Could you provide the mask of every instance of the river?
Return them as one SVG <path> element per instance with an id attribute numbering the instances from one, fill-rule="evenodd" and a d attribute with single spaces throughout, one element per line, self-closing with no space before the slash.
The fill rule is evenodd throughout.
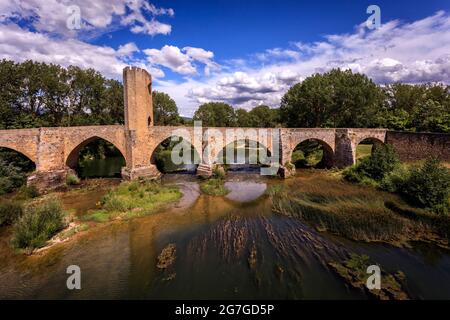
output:
<path id="1" fill-rule="evenodd" d="M 17 299 L 220 299 L 224 298 L 249 299 L 263 298 L 286 299 L 368 299 L 364 293 L 350 287 L 326 266 L 328 262 L 345 258 L 351 252 L 368 255 L 388 272 L 402 271 L 406 274 L 409 296 L 416 299 L 450 299 L 450 252 L 422 243 L 411 244 L 411 248 L 401 248 L 388 245 L 356 242 L 319 232 L 299 220 L 273 214 L 270 202 L 264 191 L 273 183 L 284 183 L 277 179 L 263 177 L 253 173 L 229 173 L 225 184 L 231 191 L 226 197 L 213 197 L 200 194 L 198 181 L 194 175 L 173 174 L 163 176 L 163 183 L 179 185 L 185 195 L 176 205 L 165 211 L 138 219 L 108 223 L 89 230 L 66 243 L 56 246 L 41 254 L 26 256 L 14 253 L 8 243 L 10 229 L 0 229 L 0 299 Z M 77 264 L 81 269 L 81 290 L 70 291 L 66 287 L 66 267 Z M 80 214 L 94 204 L 102 195 L 100 191 L 85 194 L 74 200 L 83 204 Z M 75 201 L 68 197 L 63 200 L 66 204 Z"/>

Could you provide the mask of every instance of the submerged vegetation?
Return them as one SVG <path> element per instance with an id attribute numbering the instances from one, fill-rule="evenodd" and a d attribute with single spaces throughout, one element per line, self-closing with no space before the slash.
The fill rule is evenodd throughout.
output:
<path id="1" fill-rule="evenodd" d="M 200 190 L 204 193 L 208 195 L 215 196 L 223 196 L 227 195 L 230 191 L 225 186 L 225 181 L 226 173 L 224 168 L 220 166 L 215 166 L 213 170 L 213 176 L 200 184 Z"/>
<path id="2" fill-rule="evenodd" d="M 334 271 L 348 283 L 355 288 L 362 290 L 370 296 L 382 300 L 404 300 L 409 298 L 406 292 L 406 278 L 403 272 L 399 271 L 393 274 L 382 273 L 382 281 L 380 281 L 380 289 L 371 290 L 367 288 L 366 282 L 368 277 L 367 267 L 374 264 L 367 255 L 363 255 L 351 254 L 349 259 L 346 260 L 342 263 L 334 262 L 330 262 L 329 265 Z"/>
<path id="3" fill-rule="evenodd" d="M 135 181 L 133 182 L 123 183 L 110 191 L 104 196 L 100 204 L 100 209 L 89 212 L 83 219 L 103 222 L 119 218 L 131 218 L 146 215 L 154 212 L 169 203 L 179 200 L 182 195 L 178 188 L 174 187 L 164 186 L 156 182 L 143 182 Z"/>
<path id="4" fill-rule="evenodd" d="M 362 186 L 349 184 L 336 178 L 324 175 L 320 177 L 316 177 L 313 181 L 306 176 L 298 179 L 301 187 L 292 188 L 289 184 L 276 186 L 268 192 L 272 199 L 273 210 L 279 214 L 301 219 L 315 226 L 318 230 L 330 232 L 353 240 L 372 241 L 381 241 L 393 243 L 402 243 L 409 240 L 436 240 L 436 234 L 444 238 L 443 244 L 448 244 L 448 234 L 443 226 L 450 226 L 449 216 L 435 215 L 422 209 L 415 208 L 407 204 L 398 196 Z"/>

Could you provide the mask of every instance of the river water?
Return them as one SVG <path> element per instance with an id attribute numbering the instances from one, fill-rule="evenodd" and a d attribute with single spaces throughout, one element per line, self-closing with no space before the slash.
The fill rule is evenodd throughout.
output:
<path id="1" fill-rule="evenodd" d="M 272 214 L 270 201 L 265 194 L 266 187 L 281 181 L 247 173 L 229 173 L 226 185 L 232 191 L 225 197 L 212 197 L 200 194 L 198 180 L 192 175 L 165 175 L 162 183 L 179 185 L 185 196 L 176 205 L 165 211 L 142 218 L 105 224 L 92 229 L 66 243 L 56 246 L 41 254 L 30 256 L 14 254 L 8 243 L 10 229 L 0 229 L 0 298 L 17 299 L 23 298 L 32 299 L 212 299 L 232 298 L 241 299 L 265 298 L 284 299 L 367 299 L 364 293 L 350 287 L 327 267 L 328 262 L 345 259 L 349 253 L 367 254 L 387 272 L 403 271 L 406 275 L 409 295 L 416 299 L 450 299 L 450 252 L 423 244 L 412 244 L 411 248 L 399 248 L 384 244 L 370 244 L 350 241 L 319 232 L 296 219 Z M 70 291 L 66 287 L 66 267 L 77 264 L 81 269 L 81 290 Z M 83 201 L 85 210 L 101 195 L 94 192 L 84 195 L 94 201 Z"/>

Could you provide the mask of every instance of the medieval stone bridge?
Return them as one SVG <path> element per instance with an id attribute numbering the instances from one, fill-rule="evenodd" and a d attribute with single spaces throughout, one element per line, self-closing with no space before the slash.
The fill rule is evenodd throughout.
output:
<path id="1" fill-rule="evenodd" d="M 160 143 L 173 136 L 180 136 L 191 142 L 198 154 L 201 169 L 211 168 L 218 159 L 218 155 L 222 148 L 231 142 L 245 138 L 261 143 L 271 154 L 278 153 L 277 161 L 281 168 L 291 160 L 292 152 L 298 144 L 306 140 L 315 139 L 323 145 L 325 159 L 328 166 L 342 167 L 354 164 L 357 144 L 366 139 L 384 143 L 391 143 L 402 158 L 410 160 L 423 158 L 433 153 L 447 160 L 450 160 L 450 135 L 432 134 L 416 134 L 392 132 L 383 129 L 335 128 L 271 128 L 267 129 L 255 128 L 235 128 L 230 135 L 230 128 L 153 126 L 153 108 L 151 92 L 151 77 L 143 68 L 124 68 L 125 125 L 68 127 L 0 130 L 0 147 L 10 148 L 26 156 L 36 164 L 36 171 L 29 178 L 28 182 L 44 190 L 63 184 L 67 173 L 76 166 L 80 150 L 90 142 L 96 139 L 103 139 L 114 145 L 123 155 L 126 165 L 122 170 L 122 176 L 126 179 L 151 178 L 156 177 L 160 174 L 153 161 L 153 153 Z"/>

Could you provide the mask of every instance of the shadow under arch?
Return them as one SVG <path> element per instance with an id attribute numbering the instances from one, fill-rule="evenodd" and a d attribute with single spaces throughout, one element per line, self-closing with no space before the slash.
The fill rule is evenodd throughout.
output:
<path id="1" fill-rule="evenodd" d="M 265 145 L 253 139 L 246 138 L 244 139 L 238 139 L 229 143 L 220 150 L 214 160 L 213 164 L 222 164 L 226 166 L 229 171 L 255 171 L 264 166 L 270 166 L 270 162 L 271 152 Z"/>
<path id="2" fill-rule="evenodd" d="M 166 138 L 157 145 L 153 150 L 150 157 L 150 163 L 156 166 L 161 173 L 195 173 L 199 163 L 200 155 L 198 151 L 194 146 L 194 145 L 187 140 L 177 135 L 166 137 Z M 179 152 L 173 155 L 179 158 L 181 163 L 174 163 L 172 160 L 172 152 Z M 190 154 L 183 154 L 187 149 Z M 183 160 L 187 158 L 187 162 Z"/>
<path id="3" fill-rule="evenodd" d="M 79 144 L 70 152 L 65 161 L 66 167 L 73 169 L 81 178 L 96 178 L 103 177 L 108 178 L 121 176 L 121 168 L 126 166 L 126 159 L 118 147 L 113 143 L 106 139 L 97 136 L 93 136 L 85 140 Z"/>
<path id="4" fill-rule="evenodd" d="M 367 138 L 362 138 L 356 145 L 356 150 L 355 154 L 356 160 L 359 160 L 363 158 L 371 155 L 376 148 L 385 144 L 384 142 L 377 138 L 373 137 L 365 137 Z"/>
<path id="5" fill-rule="evenodd" d="M 334 152 L 331 146 L 323 140 L 314 138 L 311 138 L 300 141 L 293 150 L 291 158 L 291 162 L 298 168 L 329 168 L 333 167 L 334 163 Z"/>
<path id="6" fill-rule="evenodd" d="M 9 147 L 0 146 L 0 194 L 7 193 L 11 192 L 20 187 L 26 184 L 27 176 L 31 173 L 36 170 L 36 166 L 35 162 L 26 155 L 19 151 Z"/>

